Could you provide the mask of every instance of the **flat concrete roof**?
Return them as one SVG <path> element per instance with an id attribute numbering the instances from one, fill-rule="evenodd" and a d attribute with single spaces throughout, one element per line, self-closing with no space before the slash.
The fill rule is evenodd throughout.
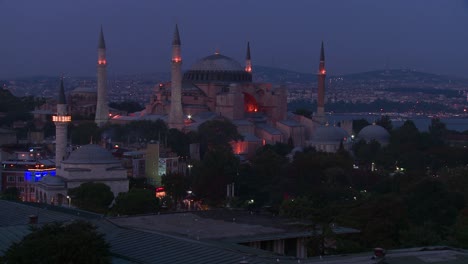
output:
<path id="1" fill-rule="evenodd" d="M 262 241 L 313 236 L 310 222 L 301 222 L 294 219 L 289 219 L 271 215 L 235 210 L 209 210 L 207 211 L 196 211 L 180 213 L 125 217 L 110 218 L 110 221 L 120 226 L 131 228 L 161 232 L 198 239 L 208 239 L 221 240 L 234 243 L 239 243 L 253 241 Z M 358 233 L 359 230 L 337 226 L 334 229 L 335 233 L 340 234 Z"/>
<path id="2" fill-rule="evenodd" d="M 176 234 L 198 239 L 218 239 L 230 237 L 245 236 L 252 236 L 262 234 L 267 234 L 285 232 L 285 230 L 277 228 L 248 224 L 237 223 L 234 221 L 228 222 L 221 220 L 206 218 L 201 217 L 195 214 L 189 213 L 178 213 L 174 214 L 153 215 L 128 217 L 110 218 L 109 220 L 120 226 Z"/>

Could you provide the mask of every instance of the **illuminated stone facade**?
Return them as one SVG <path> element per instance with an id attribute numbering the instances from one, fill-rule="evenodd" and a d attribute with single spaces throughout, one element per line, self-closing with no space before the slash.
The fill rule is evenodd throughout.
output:
<path id="1" fill-rule="evenodd" d="M 253 83 L 251 80 L 251 75 L 243 71 L 242 67 L 235 61 L 225 56 L 219 54 L 215 54 L 202 59 L 201 63 L 206 60 L 213 61 L 212 66 L 203 68 L 194 67 L 189 71 L 184 74 L 184 78 L 182 84 L 182 105 L 184 117 L 187 119 L 189 115 L 193 117 L 204 112 L 212 112 L 232 120 L 246 119 L 258 117 L 265 117 L 265 121 L 274 122 L 285 119 L 287 107 L 286 103 L 286 88 L 282 87 L 274 86 L 268 83 Z M 150 104 L 146 106 L 145 114 L 165 115 L 169 113 L 171 105 L 171 93 L 172 83 L 164 83 L 157 86 L 153 100 Z M 218 64 L 231 64 L 238 66 L 237 69 L 218 67 Z"/>

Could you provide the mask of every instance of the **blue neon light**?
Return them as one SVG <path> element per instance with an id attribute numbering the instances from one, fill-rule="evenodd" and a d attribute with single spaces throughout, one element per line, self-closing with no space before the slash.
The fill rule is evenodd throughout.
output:
<path id="1" fill-rule="evenodd" d="M 56 175 L 56 170 L 51 170 L 49 171 L 33 171 L 35 172 L 28 171 L 24 171 L 24 177 L 25 181 L 33 182 L 37 182 L 41 180 L 44 176 L 51 176 L 55 177 Z"/>

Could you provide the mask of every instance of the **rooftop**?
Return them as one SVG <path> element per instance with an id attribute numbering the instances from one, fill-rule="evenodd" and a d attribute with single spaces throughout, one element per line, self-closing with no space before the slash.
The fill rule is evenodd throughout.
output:
<path id="1" fill-rule="evenodd" d="M 384 264 L 424 264 L 428 263 L 435 264 L 461 264 L 468 263 L 468 251 L 466 250 L 456 249 L 443 246 L 436 246 L 432 247 L 412 248 L 407 249 L 391 250 L 387 251 Z M 310 258 L 301 263 L 319 264 L 323 263 L 332 264 L 374 264 L 378 263 L 376 259 L 372 259 L 373 253 L 369 252 L 365 253 L 337 256 L 331 256 Z"/>
<path id="2" fill-rule="evenodd" d="M 221 243 L 214 243 L 207 241 L 200 241 L 196 239 L 165 234 L 160 232 L 139 230 L 119 226 L 98 215 L 77 210 L 53 206 L 44 206 L 40 204 L 26 204 L 0 200 L 0 246 L 0 256 L 13 242 L 17 242 L 31 232 L 28 223 L 29 215 L 38 215 L 39 225 L 52 222 L 64 222 L 79 219 L 86 219 L 92 221 L 105 236 L 111 247 L 111 252 L 113 256 L 112 263 L 194 263 L 215 264 L 222 263 L 231 264 L 237 264 L 244 259 L 250 263 L 275 263 L 272 257 L 266 252 L 241 246 L 234 248 L 228 247 Z M 244 251 L 238 249 L 246 249 Z"/>

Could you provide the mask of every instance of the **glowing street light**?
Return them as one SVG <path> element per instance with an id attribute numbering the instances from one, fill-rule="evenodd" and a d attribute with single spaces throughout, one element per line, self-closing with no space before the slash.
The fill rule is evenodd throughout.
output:
<path id="1" fill-rule="evenodd" d="M 189 176 L 191 176 L 191 170 L 193 166 L 192 164 L 188 164 L 187 167 L 189 172 Z"/>

